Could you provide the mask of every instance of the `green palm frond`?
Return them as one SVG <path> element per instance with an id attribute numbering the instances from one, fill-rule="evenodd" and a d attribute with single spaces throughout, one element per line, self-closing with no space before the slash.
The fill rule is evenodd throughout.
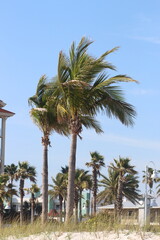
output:
<path id="1" fill-rule="evenodd" d="M 80 120 L 83 126 L 88 129 L 91 128 L 93 128 L 96 132 L 97 133 L 103 133 L 103 130 L 102 130 L 100 125 L 98 121 L 96 121 L 93 117 L 89 116 L 80 116 Z"/>

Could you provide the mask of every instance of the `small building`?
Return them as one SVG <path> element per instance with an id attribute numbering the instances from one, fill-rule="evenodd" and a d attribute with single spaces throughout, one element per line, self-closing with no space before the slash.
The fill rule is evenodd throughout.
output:
<path id="1" fill-rule="evenodd" d="M 123 206 L 122 217 L 122 221 L 126 222 L 127 220 L 127 223 L 138 224 L 143 227 L 145 219 L 144 216 L 145 212 L 144 207 L 144 198 L 142 195 L 142 199 L 139 202 L 139 203 L 134 204 L 125 198 L 123 200 Z M 155 198 L 151 197 L 148 196 L 147 213 L 150 224 L 160 224 L 160 204 L 157 204 L 158 201 L 156 202 Z M 106 212 L 110 214 L 113 214 L 114 212 L 114 204 L 110 204 L 112 205 L 107 205 L 98 207 L 98 212 Z"/>

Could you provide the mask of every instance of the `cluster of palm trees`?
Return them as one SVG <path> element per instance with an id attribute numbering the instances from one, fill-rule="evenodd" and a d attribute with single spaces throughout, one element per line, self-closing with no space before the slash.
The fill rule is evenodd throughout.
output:
<path id="1" fill-rule="evenodd" d="M 99 112 L 104 112 L 109 117 L 115 116 L 114 117 L 120 120 L 121 123 L 127 126 L 133 125 L 134 121 L 133 120 L 136 114 L 134 107 L 126 102 L 123 96 L 122 90 L 116 85 L 120 82 L 137 82 L 126 75 L 117 75 L 110 78 L 106 70 L 116 70 L 115 66 L 104 59 L 111 53 L 114 52 L 119 48 L 114 48 L 104 53 L 98 58 L 94 57 L 88 53 L 88 47 L 93 43 L 88 39 L 83 37 L 77 46 L 74 41 L 72 44 L 68 56 L 62 51 L 59 53 L 57 74 L 54 78 L 49 81 L 45 75 L 41 77 L 38 83 L 35 95 L 29 98 L 29 103 L 32 107 L 30 113 L 33 120 L 43 133 L 42 139 L 42 143 L 44 150 L 43 159 L 42 182 L 42 197 L 43 201 L 42 206 L 42 220 L 43 224 L 47 220 L 48 198 L 48 146 L 50 146 L 50 136 L 53 131 L 66 136 L 70 135 L 71 140 L 70 158 L 68 165 L 67 205 L 66 208 L 66 222 L 70 221 L 73 215 L 73 211 L 75 190 L 75 180 L 76 158 L 77 140 L 78 136 L 81 139 L 82 128 L 93 128 L 98 134 L 103 132 L 99 123 L 95 118 Z"/>
<path id="2" fill-rule="evenodd" d="M 93 196 L 91 209 L 93 208 L 92 214 L 95 215 L 97 208 L 97 203 L 106 204 L 114 204 L 115 208 L 115 218 L 120 221 L 123 207 L 123 197 L 125 197 L 129 200 L 134 204 L 140 200 L 139 187 L 139 183 L 137 173 L 134 166 L 131 165 L 129 158 L 119 158 L 118 160 L 114 159 L 114 163 L 110 163 L 108 167 L 108 176 L 103 175 L 100 171 L 101 167 L 105 167 L 104 161 L 104 157 L 97 152 L 91 152 L 91 162 L 85 164 L 92 168 L 92 173 L 90 176 L 89 172 L 82 169 L 76 169 L 75 173 L 74 190 L 75 191 L 74 198 L 75 218 L 75 222 L 82 221 L 82 208 L 81 204 L 82 198 L 82 193 L 84 189 L 88 189 L 92 190 L 92 196 Z M 62 171 L 56 175 L 56 179 L 52 177 L 53 185 L 50 185 L 51 189 L 49 193 L 52 197 L 59 196 L 60 206 L 60 219 L 62 222 L 62 200 L 65 204 L 67 193 L 68 167 L 64 167 L 66 168 L 62 168 Z M 104 189 L 98 193 L 98 189 L 101 185 Z M 79 206 L 79 219 L 78 216 L 78 204 Z M 101 180 L 98 180 L 98 177 L 101 177 Z"/>
<path id="3" fill-rule="evenodd" d="M 79 206 L 79 219 L 81 222 L 82 216 L 82 207 L 81 205 L 82 193 L 84 189 L 91 189 L 92 184 L 91 177 L 89 173 L 83 169 L 76 169 L 75 173 L 74 190 L 75 194 L 74 195 L 74 204 L 75 212 L 74 219 L 75 217 L 75 222 L 78 222 L 78 204 Z M 68 166 L 65 166 L 65 172 L 63 167 L 61 172 L 57 174 L 55 178 L 52 177 L 53 185 L 50 184 L 51 189 L 49 191 L 49 195 L 50 193 L 51 197 L 57 197 L 59 198 L 60 206 L 60 220 L 62 223 L 62 202 L 64 205 L 64 216 L 65 218 L 66 207 L 67 193 L 68 173 Z"/>
<path id="4" fill-rule="evenodd" d="M 18 162 L 18 165 L 13 164 L 9 165 L 5 165 L 4 172 L 4 173 L 0 175 L 0 224 L 2 224 L 4 208 L 4 203 L 5 201 L 10 203 L 11 213 L 13 210 L 13 206 L 12 201 L 13 195 L 19 196 L 20 198 L 20 224 L 24 223 L 23 222 L 24 215 L 23 208 L 24 202 L 23 204 L 23 199 L 25 194 L 25 190 L 32 195 L 31 198 L 31 222 L 33 222 L 34 214 L 34 195 L 36 191 L 40 191 L 40 190 L 35 183 L 36 183 L 36 172 L 35 167 L 32 166 L 26 161 L 22 162 Z M 33 183 L 31 187 L 31 188 L 26 189 L 24 188 L 25 180 L 26 180 L 28 179 Z M 15 181 L 19 181 L 19 192 L 16 187 L 13 183 Z"/>

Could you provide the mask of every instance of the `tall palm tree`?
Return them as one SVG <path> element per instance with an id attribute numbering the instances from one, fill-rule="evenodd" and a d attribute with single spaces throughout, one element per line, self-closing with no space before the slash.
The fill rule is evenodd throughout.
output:
<path id="1" fill-rule="evenodd" d="M 104 167 L 105 165 L 104 161 L 104 157 L 101 155 L 96 151 L 90 153 L 91 157 L 91 162 L 87 162 L 86 165 L 87 166 L 92 168 L 92 179 L 93 183 L 92 187 L 93 195 L 93 214 L 96 214 L 96 210 L 97 196 L 98 184 L 97 186 L 98 179 L 98 175 L 100 175 L 100 171 L 101 167 Z"/>
<path id="2" fill-rule="evenodd" d="M 52 146 L 50 144 L 50 140 L 49 138 L 51 133 L 55 131 L 56 132 L 60 134 L 67 135 L 67 128 L 65 123 L 61 124 L 58 123 L 57 119 L 56 112 L 53 108 L 53 104 L 52 103 L 52 109 L 47 101 L 47 96 L 48 87 L 47 78 L 44 74 L 40 79 L 37 86 L 36 93 L 34 96 L 29 98 L 29 104 L 34 107 L 30 110 L 31 117 L 36 125 L 37 125 L 43 134 L 42 138 L 43 152 L 43 159 L 42 180 L 42 223 L 45 223 L 47 219 L 48 215 L 48 146 Z"/>
<path id="3" fill-rule="evenodd" d="M 136 113 L 132 105 L 125 102 L 122 92 L 115 84 L 121 82 L 136 82 L 133 79 L 125 75 L 119 75 L 109 78 L 107 73 L 103 73 L 105 69 L 115 70 L 114 66 L 106 61 L 105 62 L 105 57 L 118 49 L 116 48 L 107 51 L 98 58 L 93 57 L 87 53 L 88 48 L 93 42 L 83 37 L 77 47 L 73 41 L 69 53 L 69 57 L 62 52 L 59 53 L 58 72 L 57 77 L 53 79 L 52 88 L 52 95 L 49 99 L 56 103 L 57 107 L 57 114 L 59 122 L 67 122 L 70 130 L 71 138 L 71 147 L 69 163 L 68 189 L 67 196 L 67 214 L 66 221 L 69 221 L 73 214 L 74 184 L 76 160 L 77 136 L 81 138 L 82 126 L 95 129 L 97 133 L 101 133 L 102 131 L 98 123 L 94 118 L 98 112 L 104 112 L 110 117 L 114 116 L 122 122 L 125 126 L 133 125 L 133 119 Z"/>
<path id="4" fill-rule="evenodd" d="M 100 182 L 99 186 L 104 187 L 104 190 L 103 190 L 99 193 L 97 198 L 98 202 L 99 202 L 103 201 L 103 203 L 112 204 L 114 204 L 114 208 L 115 218 L 117 214 L 117 198 L 118 188 L 119 172 L 111 168 L 108 168 L 108 177 L 105 177 L 107 176 L 101 174 L 101 175 L 103 178 Z M 136 175 L 130 174 L 126 174 L 125 178 L 123 182 L 122 198 L 125 197 L 130 201 L 135 204 L 139 199 L 140 197 L 138 187 L 138 182 L 139 184 L 138 178 Z"/>
<path id="5" fill-rule="evenodd" d="M 12 191 L 13 181 L 16 180 L 16 174 L 18 166 L 12 163 L 11 165 L 5 165 L 4 167 L 4 171 L 9 177 L 10 184 L 11 188 L 11 193 Z M 13 208 L 12 203 L 12 194 L 11 197 L 11 202 L 10 200 L 11 208 L 11 212 Z"/>
<path id="6" fill-rule="evenodd" d="M 91 182 L 91 177 L 88 173 L 88 171 L 86 171 L 83 169 L 76 169 L 75 176 L 75 194 L 74 198 L 75 206 L 75 222 L 78 222 L 78 202 L 79 204 L 79 219 L 81 222 L 82 216 L 82 208 L 81 204 L 82 198 L 82 193 L 84 189 L 91 189 L 92 181 Z"/>
<path id="7" fill-rule="evenodd" d="M 130 159 L 128 158 L 123 158 L 119 157 L 119 160 L 114 159 L 114 163 L 111 163 L 110 166 L 112 169 L 118 173 L 118 178 L 117 195 L 116 204 L 118 217 L 119 221 L 121 219 L 123 199 L 123 192 L 124 184 L 126 180 L 127 174 L 136 175 L 137 173 L 138 172 L 134 169 L 135 167 L 131 165 L 130 164 Z"/>
<path id="8" fill-rule="evenodd" d="M 34 216 L 35 202 L 36 199 L 35 194 L 40 192 L 40 189 L 36 184 L 32 184 L 30 188 L 26 188 L 25 190 L 26 190 L 28 194 L 31 194 L 30 202 L 31 206 L 31 223 L 35 222 L 34 221 Z"/>
<path id="9" fill-rule="evenodd" d="M 13 184 L 11 187 L 11 183 L 8 183 L 9 177 L 8 175 L 4 174 L 2 175 L 1 173 L 0 178 L 0 227 L 2 226 L 3 220 L 3 215 L 4 205 L 4 201 L 7 201 L 12 197 L 10 196 L 17 195 L 17 191 L 14 189 L 13 188 Z"/>
<path id="10" fill-rule="evenodd" d="M 16 178 L 19 179 L 20 183 L 19 184 L 20 202 L 20 224 L 24 223 L 23 222 L 23 202 L 24 192 L 24 188 L 25 180 L 28 179 L 32 182 L 36 183 L 36 172 L 35 167 L 28 165 L 30 164 L 26 161 L 22 162 L 18 162 L 18 167 L 16 175 Z"/>
<path id="11" fill-rule="evenodd" d="M 49 190 L 49 194 L 53 197 L 57 197 L 59 198 L 60 206 L 60 222 L 62 222 L 62 209 L 63 199 L 65 198 L 66 194 L 66 184 L 65 179 L 66 181 L 64 174 L 60 173 L 58 173 L 55 178 L 52 177 L 53 184 L 49 184 L 50 188 L 51 187 L 53 188 Z"/>

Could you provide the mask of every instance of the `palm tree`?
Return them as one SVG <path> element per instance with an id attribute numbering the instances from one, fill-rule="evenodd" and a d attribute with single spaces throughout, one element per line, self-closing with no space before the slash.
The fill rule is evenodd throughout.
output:
<path id="1" fill-rule="evenodd" d="M 16 174 L 16 178 L 19 179 L 20 183 L 19 185 L 20 199 L 20 224 L 24 223 L 23 222 L 23 205 L 24 189 L 24 184 L 26 179 L 29 179 L 30 181 L 35 183 L 36 181 L 36 172 L 35 167 L 28 165 L 30 164 L 26 161 L 22 162 L 18 162 L 18 169 Z"/>
<path id="2" fill-rule="evenodd" d="M 17 195 L 17 191 L 14 189 L 13 188 L 13 184 L 11 187 L 11 183 L 8 183 L 9 177 L 8 175 L 4 174 L 2 175 L 1 173 L 0 178 L 0 227 L 2 226 L 3 220 L 3 215 L 4 205 L 4 201 L 7 201 L 12 197 L 10 196 Z"/>
<path id="3" fill-rule="evenodd" d="M 114 204 L 114 211 L 116 216 L 116 208 L 117 210 L 116 203 L 117 196 L 118 180 L 117 182 L 118 176 L 118 172 L 117 172 L 110 168 L 108 168 L 108 177 L 107 177 L 102 174 L 100 174 L 103 178 L 98 185 L 101 187 L 104 187 L 105 189 L 99 193 L 97 197 L 97 201 L 99 202 L 103 201 L 105 203 L 110 204 Z"/>
<path id="4" fill-rule="evenodd" d="M 30 110 L 31 117 L 36 125 L 37 125 L 42 132 L 43 134 L 42 140 L 43 150 L 43 159 L 42 180 L 42 223 L 45 223 L 47 219 L 48 215 L 48 146 L 51 146 L 49 137 L 52 132 L 54 131 L 60 134 L 67 135 L 67 128 L 65 123 L 61 124 L 60 125 L 57 121 L 56 111 L 54 111 L 53 106 L 52 104 L 52 110 L 48 102 L 47 101 L 47 96 L 48 87 L 47 78 L 44 74 L 40 79 L 37 86 L 36 93 L 34 96 L 29 98 L 29 104 L 35 107 Z"/>
<path id="5" fill-rule="evenodd" d="M 147 183 L 149 186 L 150 190 L 149 191 L 151 195 L 152 191 L 152 190 L 154 182 L 157 182 L 157 180 L 153 179 L 152 176 L 154 171 L 153 168 L 149 167 L 147 171 Z M 146 181 L 146 171 L 143 171 L 143 173 L 144 173 L 142 182 L 145 183 Z"/>
<path id="6" fill-rule="evenodd" d="M 65 198 L 66 194 L 66 185 L 65 178 L 64 174 L 60 173 L 58 173 L 54 179 L 52 176 L 52 180 L 54 184 L 54 185 L 49 184 L 50 188 L 51 186 L 52 188 L 53 189 L 49 190 L 49 194 L 53 197 L 57 197 L 59 198 L 60 206 L 60 222 L 62 222 L 62 207 L 63 199 Z"/>
<path id="7" fill-rule="evenodd" d="M 78 222 L 78 202 L 79 204 L 79 218 L 81 222 L 82 216 L 82 208 L 81 203 L 82 197 L 82 193 L 84 189 L 89 189 L 91 188 L 92 180 L 91 182 L 91 177 L 88 173 L 88 171 L 86 171 L 83 169 L 76 169 L 75 176 L 75 194 L 74 198 L 75 206 L 75 222 Z"/>
<path id="8" fill-rule="evenodd" d="M 91 162 L 87 162 L 86 165 L 87 166 L 92 168 L 92 178 L 93 184 L 92 188 L 93 194 L 93 214 L 96 214 L 96 210 L 97 196 L 98 184 L 97 186 L 98 179 L 97 179 L 99 174 L 100 176 L 100 171 L 101 167 L 104 167 L 105 165 L 104 161 L 104 157 L 101 155 L 96 151 L 90 153 L 91 157 Z"/>
<path id="9" fill-rule="evenodd" d="M 108 177 L 105 176 L 101 174 L 101 175 L 103 178 L 100 182 L 99 186 L 104 187 L 104 190 L 103 190 L 99 193 L 97 198 L 99 203 L 100 202 L 103 201 L 103 203 L 112 204 L 114 204 L 114 208 L 115 218 L 117 214 L 117 196 L 118 188 L 119 172 L 111 168 L 108 168 Z M 139 199 L 140 197 L 138 187 L 139 180 L 138 182 L 138 177 L 132 174 L 126 174 L 125 179 L 124 177 L 123 183 L 122 198 L 125 197 L 130 201 L 135 204 Z"/>
<path id="10" fill-rule="evenodd" d="M 9 177 L 10 183 L 11 185 L 10 184 L 11 188 L 11 193 L 12 191 L 13 181 L 16 180 L 16 174 L 18 166 L 12 163 L 11 165 L 5 165 L 4 167 L 4 171 Z M 11 208 L 11 212 L 13 208 L 12 205 L 12 194 L 11 197 L 11 202 L 10 200 Z"/>
<path id="11" fill-rule="evenodd" d="M 71 138 L 71 149 L 69 163 L 68 189 L 67 196 L 67 214 L 66 221 L 69 221 L 73 213 L 74 185 L 75 171 L 76 159 L 77 137 L 81 138 L 82 126 L 89 128 L 94 128 L 97 133 L 101 133 L 102 131 L 98 123 L 94 118 L 97 112 L 105 112 L 110 117 L 114 116 L 120 120 L 125 126 L 133 125 L 133 119 L 136 113 L 132 105 L 128 104 L 124 99 L 121 91 L 115 84 L 122 81 L 125 82 L 131 82 L 136 81 L 125 75 L 119 75 L 109 78 L 108 79 L 108 74 L 104 73 L 105 68 L 106 69 L 116 70 L 114 66 L 106 61 L 105 62 L 105 57 L 118 49 L 116 48 L 107 51 L 98 58 L 94 58 L 87 53 L 88 47 L 93 42 L 83 37 L 77 47 L 76 47 L 75 43 L 72 44 L 70 50 L 68 58 L 62 51 L 59 55 L 58 70 L 58 76 L 53 79 L 52 88 L 52 95 L 49 99 L 57 105 L 57 114 L 59 122 L 67 122 L 70 130 Z"/>
<path id="12" fill-rule="evenodd" d="M 35 193 L 39 193 L 40 192 L 40 188 L 35 184 L 32 184 L 30 188 L 25 189 L 29 195 L 30 192 L 31 196 L 30 200 L 31 204 L 31 223 L 35 222 L 34 221 L 34 213 L 35 205 L 35 201 L 36 197 L 35 199 Z"/>
<path id="13" fill-rule="evenodd" d="M 65 190 L 63 194 L 63 198 L 64 212 L 64 219 L 65 221 L 66 213 L 66 207 L 67 193 L 68 178 L 68 174 L 69 168 L 67 165 L 65 167 L 61 167 L 61 173 L 63 174 L 64 178 L 64 185 L 66 190 Z"/>
<path id="14" fill-rule="evenodd" d="M 130 165 L 130 159 L 128 158 L 123 158 L 119 157 L 119 160 L 114 159 L 114 163 L 111 163 L 109 167 L 110 167 L 115 171 L 118 173 L 118 179 L 117 194 L 116 203 L 118 218 L 120 220 L 122 212 L 123 202 L 123 192 L 124 184 L 126 180 L 127 174 L 129 174 L 133 175 L 137 174 L 137 172 L 134 168 L 134 166 Z"/>

